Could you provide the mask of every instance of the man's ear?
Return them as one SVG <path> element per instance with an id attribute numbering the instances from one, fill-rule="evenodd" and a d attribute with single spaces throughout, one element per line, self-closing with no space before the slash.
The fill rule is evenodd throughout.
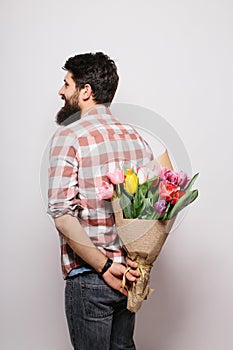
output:
<path id="1" fill-rule="evenodd" d="M 89 99 L 92 95 L 92 89 L 90 85 L 89 84 L 85 84 L 84 89 L 83 87 L 80 91 L 80 96 L 83 101 L 85 101 Z"/>

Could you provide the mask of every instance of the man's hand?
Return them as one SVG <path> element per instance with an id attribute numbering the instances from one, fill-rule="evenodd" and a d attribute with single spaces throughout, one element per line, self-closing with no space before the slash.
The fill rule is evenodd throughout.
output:
<path id="1" fill-rule="evenodd" d="M 140 274 L 138 270 L 137 269 L 138 265 L 137 262 L 132 260 L 127 256 L 126 259 L 126 264 L 129 269 L 130 267 L 130 269 L 129 273 L 133 276 L 137 278 L 140 277 Z"/>
<path id="2" fill-rule="evenodd" d="M 127 269 L 128 268 L 119 263 L 115 262 L 113 262 L 111 266 L 102 276 L 105 282 L 111 287 L 119 291 L 126 296 L 127 296 L 127 291 L 122 288 L 122 282 L 123 276 Z M 126 279 L 130 282 L 135 282 L 137 277 L 139 276 L 139 272 L 135 270 L 131 270 L 126 273 Z"/>

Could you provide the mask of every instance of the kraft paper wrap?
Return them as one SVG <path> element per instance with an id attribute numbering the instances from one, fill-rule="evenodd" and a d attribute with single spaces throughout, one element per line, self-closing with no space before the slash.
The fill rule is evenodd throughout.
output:
<path id="1" fill-rule="evenodd" d="M 150 278 L 150 271 L 162 248 L 171 229 L 175 219 L 162 221 L 160 220 L 124 219 L 122 210 L 120 206 L 120 200 L 117 198 L 112 201 L 112 203 L 118 234 L 127 253 L 128 257 L 138 263 L 138 271 L 140 272 L 140 276 L 135 283 L 132 283 L 128 289 L 128 296 L 127 309 L 133 312 L 137 312 L 140 308 L 144 299 L 154 291 L 149 288 Z M 161 165 L 167 168 L 172 168 L 170 160 L 166 151 L 157 161 Z M 153 165 L 153 161 L 149 164 Z"/>

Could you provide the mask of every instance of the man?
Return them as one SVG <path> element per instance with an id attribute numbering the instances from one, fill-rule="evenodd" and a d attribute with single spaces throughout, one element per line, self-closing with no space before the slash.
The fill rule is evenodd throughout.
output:
<path id="1" fill-rule="evenodd" d="M 99 52 L 77 55 L 68 59 L 63 67 L 67 72 L 64 80 L 64 84 L 59 92 L 61 97 L 65 102 L 65 106 L 57 113 L 57 123 L 61 125 L 52 138 L 50 153 L 49 186 L 48 197 L 49 214 L 54 218 L 55 224 L 60 236 L 61 244 L 62 271 L 66 282 L 65 297 L 66 315 L 72 344 L 75 350 L 98 350 L 135 349 L 133 338 L 135 315 L 126 309 L 127 297 L 127 292 L 121 288 L 123 275 L 126 271 L 125 260 L 125 253 L 120 244 L 114 222 L 114 216 L 112 212 L 111 203 L 98 198 L 98 188 L 103 180 L 107 181 L 106 173 L 124 164 L 128 168 L 134 164 L 145 164 L 154 157 L 148 145 L 131 126 L 122 124 L 113 116 L 108 108 L 115 94 L 119 79 L 115 63 L 105 54 Z M 129 283 L 135 281 L 138 276 L 137 266 L 133 261 L 127 260 L 128 265 L 132 268 L 126 276 Z"/>

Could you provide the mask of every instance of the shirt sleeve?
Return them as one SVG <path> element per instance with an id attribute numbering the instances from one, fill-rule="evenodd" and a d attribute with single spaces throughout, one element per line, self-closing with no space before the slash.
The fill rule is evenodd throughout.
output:
<path id="1" fill-rule="evenodd" d="M 57 218 L 63 215 L 68 214 L 75 216 L 79 202 L 77 198 L 78 191 L 78 161 L 76 145 L 76 136 L 72 130 L 62 127 L 56 132 L 52 138 L 50 147 L 48 176 L 49 180 L 48 189 L 48 212 L 53 218 Z"/>

